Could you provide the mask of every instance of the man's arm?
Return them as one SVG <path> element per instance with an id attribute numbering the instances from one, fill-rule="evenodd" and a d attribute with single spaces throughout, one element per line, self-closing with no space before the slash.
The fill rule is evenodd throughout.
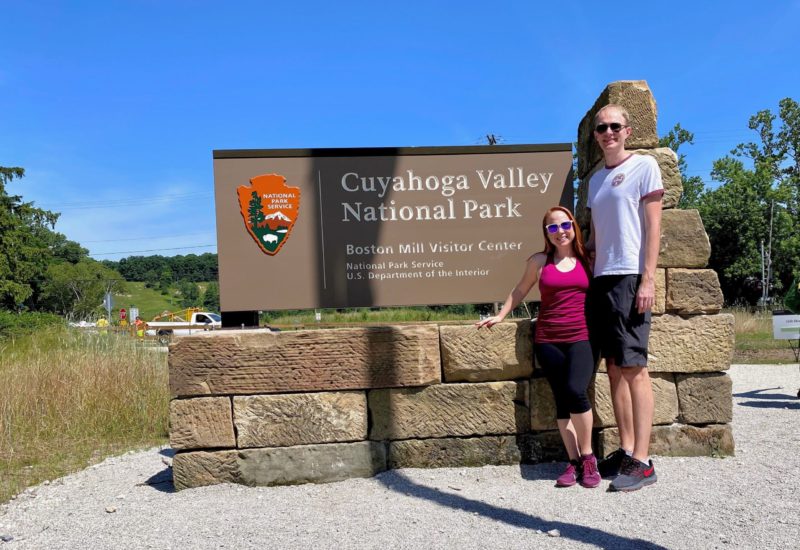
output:
<path id="1" fill-rule="evenodd" d="M 655 273 L 660 247 L 662 207 L 662 198 L 660 194 L 644 198 L 645 230 L 645 255 L 644 270 L 641 283 L 637 292 L 636 301 L 638 311 L 642 313 L 651 310 L 655 302 Z"/>

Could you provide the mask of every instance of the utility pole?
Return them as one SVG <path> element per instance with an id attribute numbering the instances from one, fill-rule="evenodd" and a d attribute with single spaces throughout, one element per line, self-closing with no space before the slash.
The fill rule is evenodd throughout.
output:
<path id="1" fill-rule="evenodd" d="M 771 260 L 772 242 L 774 207 L 774 199 L 771 203 L 768 243 L 767 249 L 765 251 L 763 239 L 761 242 L 761 260 L 762 282 L 762 289 L 761 302 L 762 306 L 767 306 L 770 292 L 770 284 L 772 276 L 772 264 Z"/>
<path id="2" fill-rule="evenodd" d="M 766 273 L 767 277 L 766 296 L 765 304 L 769 298 L 770 290 L 770 284 L 772 276 L 772 264 L 771 260 L 772 242 L 773 225 L 774 203 L 774 199 L 771 203 L 770 221 L 769 232 L 769 238 L 767 254 Z"/>

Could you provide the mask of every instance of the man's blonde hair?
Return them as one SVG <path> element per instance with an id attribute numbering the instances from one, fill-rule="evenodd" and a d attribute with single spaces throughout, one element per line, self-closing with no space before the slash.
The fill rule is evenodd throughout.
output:
<path id="1" fill-rule="evenodd" d="M 598 122 L 598 118 L 600 114 L 607 110 L 615 110 L 621 114 L 624 119 L 626 125 L 630 125 L 630 116 L 627 110 L 621 105 L 612 103 L 604 106 L 595 114 L 594 119 L 595 126 Z"/>

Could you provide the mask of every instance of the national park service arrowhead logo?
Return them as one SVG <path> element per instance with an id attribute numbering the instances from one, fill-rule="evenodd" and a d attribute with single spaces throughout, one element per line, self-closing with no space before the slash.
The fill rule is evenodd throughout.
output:
<path id="1" fill-rule="evenodd" d="M 238 186 L 237 191 L 241 212 L 247 230 L 258 244 L 262 251 L 270 255 L 275 255 L 281 248 L 291 232 L 299 213 L 300 191 L 299 187 L 291 187 L 286 185 L 286 180 L 283 176 L 276 174 L 266 174 L 250 178 L 250 186 Z"/>

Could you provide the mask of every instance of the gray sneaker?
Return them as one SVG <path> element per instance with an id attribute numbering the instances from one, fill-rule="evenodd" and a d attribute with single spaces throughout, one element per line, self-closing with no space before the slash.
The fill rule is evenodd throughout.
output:
<path id="1" fill-rule="evenodd" d="M 623 461 L 623 458 L 627 456 L 627 452 L 620 448 L 609 454 L 604 458 L 598 462 L 598 470 L 602 478 L 613 478 L 619 475 Z"/>
<path id="2" fill-rule="evenodd" d="M 626 492 L 636 490 L 656 482 L 657 478 L 652 460 L 645 464 L 631 457 L 626 456 L 623 461 L 619 475 L 610 483 L 609 491 L 622 491 Z"/>

